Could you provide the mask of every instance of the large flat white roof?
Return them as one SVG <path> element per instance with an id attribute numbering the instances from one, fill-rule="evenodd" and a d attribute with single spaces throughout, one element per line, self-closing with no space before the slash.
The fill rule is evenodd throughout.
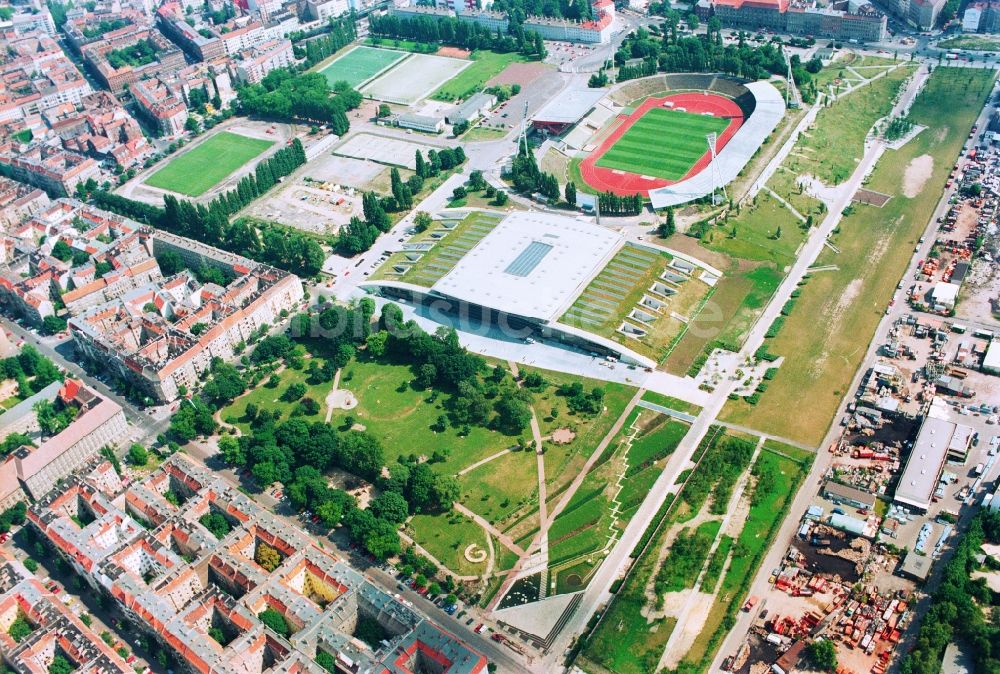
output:
<path id="1" fill-rule="evenodd" d="M 576 123 L 594 107 L 610 91 L 605 88 L 592 89 L 588 88 L 574 88 L 562 92 L 539 110 L 531 117 L 531 121 L 545 123 L 562 123 L 569 124 Z"/>
<path id="2" fill-rule="evenodd" d="M 932 416 L 927 416 L 924 420 L 899 481 L 894 498 L 895 502 L 925 510 L 929 507 L 954 434 L 956 430 L 956 424 L 950 421 Z"/>
<path id="3" fill-rule="evenodd" d="M 432 285 L 432 292 L 457 300 L 487 307 L 503 313 L 545 322 L 556 320 L 623 244 L 624 236 L 603 227 L 563 216 L 537 212 L 512 212 L 460 260 L 451 271 Z"/>

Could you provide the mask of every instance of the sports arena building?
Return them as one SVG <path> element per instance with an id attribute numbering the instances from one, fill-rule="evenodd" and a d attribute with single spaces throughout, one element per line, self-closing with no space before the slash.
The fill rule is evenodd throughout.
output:
<path id="1" fill-rule="evenodd" d="M 568 217 L 540 212 L 514 212 L 504 218 L 430 287 L 393 279 L 370 280 L 361 286 L 365 291 L 391 299 L 400 299 L 423 307 L 426 313 L 444 323 L 467 325 L 472 332 L 484 325 L 499 330 L 505 340 L 543 339 L 596 355 L 643 367 L 655 367 L 655 360 L 638 352 L 641 326 L 630 322 L 637 310 L 624 301 L 625 292 L 609 291 L 604 307 L 593 307 L 594 311 L 604 311 L 617 328 L 612 338 L 586 330 L 587 322 L 575 320 L 581 310 L 578 300 L 605 269 L 610 267 L 625 287 L 648 270 L 642 260 L 660 260 L 663 266 L 662 276 L 639 288 L 643 318 L 651 322 L 659 315 L 669 315 L 668 285 L 703 265 L 674 252 L 672 257 L 659 247 L 628 241 L 620 232 Z"/>

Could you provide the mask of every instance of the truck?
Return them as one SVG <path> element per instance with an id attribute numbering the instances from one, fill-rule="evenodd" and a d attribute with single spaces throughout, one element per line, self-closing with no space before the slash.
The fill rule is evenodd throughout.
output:
<path id="1" fill-rule="evenodd" d="M 948 60 L 956 60 L 959 58 L 957 53 L 953 52 L 948 52 L 944 57 Z"/>
<path id="2" fill-rule="evenodd" d="M 760 599 L 756 596 L 751 595 L 746 601 L 742 608 L 743 611 L 749 613 L 755 607 L 759 600 Z"/>

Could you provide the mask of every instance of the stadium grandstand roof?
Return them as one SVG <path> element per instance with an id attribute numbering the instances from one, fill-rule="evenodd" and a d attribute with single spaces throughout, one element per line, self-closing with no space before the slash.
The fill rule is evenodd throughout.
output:
<path id="1" fill-rule="evenodd" d="M 534 114 L 531 118 L 532 123 L 541 124 L 559 124 L 568 125 L 575 124 L 587 114 L 610 90 L 603 88 L 595 89 L 585 88 L 572 88 L 565 91 L 553 99 Z"/>
<path id="2" fill-rule="evenodd" d="M 776 127 L 785 114 L 785 105 L 781 93 L 772 85 L 764 80 L 744 85 L 755 98 L 755 106 L 753 112 L 718 154 L 715 160 L 716 170 L 710 165 L 690 178 L 649 192 L 650 201 L 655 210 L 686 203 L 708 195 L 712 192 L 715 179 L 720 187 L 733 181 Z"/>
<path id="3" fill-rule="evenodd" d="M 621 246 L 624 240 L 621 234 L 599 226 L 562 216 L 536 212 L 514 212 L 502 221 L 459 261 L 454 268 L 431 287 L 434 293 L 464 302 L 487 307 L 502 313 L 540 321 L 555 321 Z"/>

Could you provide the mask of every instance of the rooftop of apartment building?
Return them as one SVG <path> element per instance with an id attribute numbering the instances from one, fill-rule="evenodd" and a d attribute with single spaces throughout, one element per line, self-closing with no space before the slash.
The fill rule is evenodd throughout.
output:
<path id="1" fill-rule="evenodd" d="M 0 647 L 4 652 L 4 658 L 15 666 L 16 670 L 30 674 L 47 674 L 45 662 L 51 659 L 52 654 L 60 654 L 70 662 L 76 672 L 87 674 L 133 674 L 131 666 L 73 613 L 65 604 L 56 597 L 20 562 L 0 551 L 0 613 L 22 619 L 31 630 L 17 642 L 4 630 L 0 635 Z"/>
<path id="2" fill-rule="evenodd" d="M 180 55 L 180 50 L 154 27 L 145 27 L 128 33 L 120 39 L 111 40 L 107 39 L 98 40 L 84 46 L 81 51 L 84 56 L 101 75 L 107 78 L 132 70 L 145 70 L 154 68 L 156 64 L 161 63 L 165 58 Z M 138 64 L 125 63 L 116 68 L 108 59 L 109 53 L 128 48 L 144 41 L 153 47 L 155 54 L 154 61 Z"/>
<path id="3" fill-rule="evenodd" d="M 71 41 L 80 46 L 102 40 L 112 42 L 124 40 L 135 31 L 150 28 L 151 22 L 144 13 L 134 8 L 104 7 L 89 11 L 81 7 L 81 11 L 68 14 L 66 23 L 63 25 L 63 29 Z"/>
<path id="4" fill-rule="evenodd" d="M 154 250 L 172 248 L 193 252 L 222 271 L 231 280 L 225 287 L 212 283 L 199 281 L 194 273 L 186 269 L 170 277 L 149 282 L 103 304 L 91 308 L 70 320 L 71 331 L 101 346 L 108 352 L 117 354 L 138 371 L 149 368 L 164 377 L 180 366 L 203 346 L 207 346 L 241 320 L 273 289 L 287 279 L 294 278 L 287 272 L 184 238 L 145 228 L 139 234 L 150 239 Z"/>
<path id="5" fill-rule="evenodd" d="M 96 165 L 94 160 L 77 153 L 65 150 L 40 143 L 34 143 L 24 148 L 0 148 L 0 161 L 15 166 L 20 167 L 53 180 L 62 180 L 67 177 Z"/>
<path id="6" fill-rule="evenodd" d="M 347 564 L 314 544 L 304 532 L 276 518 L 224 480 L 181 454 L 169 458 L 147 479 L 126 489 L 107 462 L 69 479 L 63 488 L 46 496 L 29 509 L 29 520 L 97 584 L 127 607 L 127 614 L 172 646 L 192 670 L 238 674 L 259 674 L 264 671 L 323 673 L 314 660 L 322 651 L 348 671 L 421 672 L 422 663 L 435 662 L 434 671 L 451 674 L 475 674 L 486 671 L 486 658 L 373 584 Z M 290 628 L 287 635 L 276 633 L 257 617 L 267 609 L 279 612 Z M 226 523 L 212 532 L 202 523 L 209 514 Z M 266 569 L 258 560 L 261 547 L 266 545 L 273 560 Z"/>
<path id="7" fill-rule="evenodd" d="M 165 119 L 186 111 L 186 105 L 178 93 L 162 79 L 156 78 L 151 78 L 132 83 L 130 89 L 137 103 L 149 113 L 158 119 Z"/>

